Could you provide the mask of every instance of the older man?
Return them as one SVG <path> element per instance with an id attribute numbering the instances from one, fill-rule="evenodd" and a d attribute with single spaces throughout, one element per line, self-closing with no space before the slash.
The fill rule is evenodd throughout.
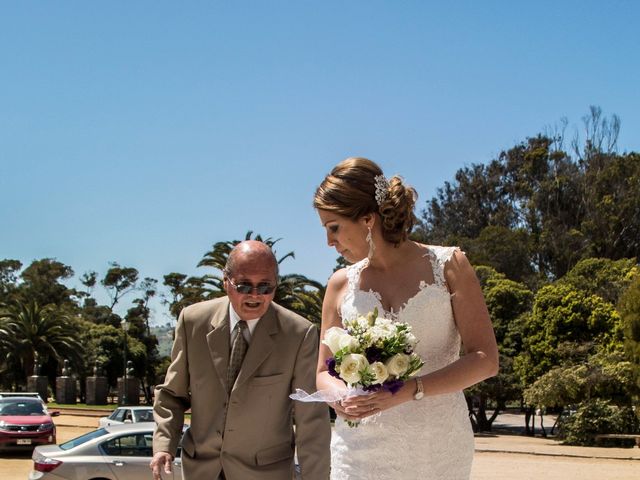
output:
<path id="1" fill-rule="evenodd" d="M 317 329 L 308 321 L 272 302 L 277 281 L 277 262 L 270 248 L 262 242 L 246 241 L 237 245 L 230 254 L 224 273 L 224 286 L 227 296 L 193 305 L 184 309 L 177 324 L 171 362 L 164 384 L 157 387 L 155 393 L 154 416 L 158 425 L 154 438 L 154 456 L 151 463 L 154 479 L 160 479 L 161 470 L 169 472 L 181 436 L 185 409 L 192 408 L 191 424 L 184 434 L 182 444 L 182 467 L 184 480 L 224 479 L 231 480 L 275 480 L 292 479 L 295 447 L 303 479 L 327 479 L 329 475 L 330 423 L 326 407 L 319 403 L 293 403 L 288 396 L 295 388 L 314 391 L 318 338 Z"/>

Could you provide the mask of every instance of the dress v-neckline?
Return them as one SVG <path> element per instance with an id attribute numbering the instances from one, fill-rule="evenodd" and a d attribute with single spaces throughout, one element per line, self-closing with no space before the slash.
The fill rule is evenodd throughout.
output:
<path id="1" fill-rule="evenodd" d="M 426 245 L 426 252 L 421 258 L 427 257 L 432 270 L 433 282 L 428 284 L 425 280 L 420 280 L 417 292 L 402 303 L 402 304 L 396 313 L 393 308 L 387 309 L 383 305 L 381 293 L 372 289 L 365 290 L 360 287 L 362 271 L 368 266 L 368 259 L 363 259 L 363 265 L 358 269 L 354 287 L 354 293 L 359 293 L 373 296 L 378 304 L 383 315 L 388 318 L 398 318 L 403 311 L 408 307 L 408 305 L 431 287 L 436 287 L 441 288 L 445 285 L 438 283 L 438 275 L 436 274 L 437 264 L 437 255 Z"/>
<path id="2" fill-rule="evenodd" d="M 397 319 L 400 315 L 410 304 L 424 292 L 429 290 L 431 287 L 442 288 L 442 285 L 435 283 L 428 283 L 421 279 L 418 291 L 412 296 L 407 299 L 400 307 L 396 313 L 392 307 L 388 310 L 383 305 L 380 293 L 372 289 L 364 290 L 357 287 L 355 291 L 360 294 L 369 295 L 373 297 L 377 302 L 381 312 L 385 318 L 392 318 Z"/>

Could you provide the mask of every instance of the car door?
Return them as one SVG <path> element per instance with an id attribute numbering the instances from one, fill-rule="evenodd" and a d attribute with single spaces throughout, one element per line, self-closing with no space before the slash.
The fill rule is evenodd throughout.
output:
<path id="1" fill-rule="evenodd" d="M 149 465 L 152 455 L 152 432 L 139 432 L 137 433 L 124 433 L 116 437 L 110 439 L 102 443 L 100 447 L 105 461 L 109 466 L 115 477 L 119 480 L 148 480 L 151 476 Z M 181 476 L 168 475 L 163 473 L 163 479 L 168 480 L 180 479 Z"/>
<path id="2" fill-rule="evenodd" d="M 108 418 L 104 425 L 104 426 L 115 425 L 123 423 L 124 417 L 127 409 L 119 408 L 117 408 Z"/>

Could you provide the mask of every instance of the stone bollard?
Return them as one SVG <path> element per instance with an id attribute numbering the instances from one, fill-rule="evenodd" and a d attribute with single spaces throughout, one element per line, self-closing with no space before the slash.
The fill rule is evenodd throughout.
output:
<path id="1" fill-rule="evenodd" d="M 64 367 L 62 371 L 62 376 L 56 377 L 56 402 L 62 404 L 77 404 L 77 396 L 76 379 L 70 375 L 69 360 L 64 360 Z"/>

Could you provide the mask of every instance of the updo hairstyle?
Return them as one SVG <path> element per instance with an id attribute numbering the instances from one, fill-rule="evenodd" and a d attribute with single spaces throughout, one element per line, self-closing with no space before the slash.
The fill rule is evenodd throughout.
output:
<path id="1" fill-rule="evenodd" d="M 406 240 L 417 220 L 413 212 L 417 196 L 415 189 L 409 186 L 405 185 L 401 177 L 397 176 L 388 179 L 388 188 L 384 199 L 379 206 L 376 200 L 376 189 L 375 178 L 384 174 L 378 165 L 372 161 L 361 157 L 350 157 L 338 164 L 324 180 L 316 190 L 313 204 L 316 209 L 330 211 L 348 218 L 354 221 L 370 213 L 378 213 L 381 218 L 383 239 L 397 246 Z"/>

